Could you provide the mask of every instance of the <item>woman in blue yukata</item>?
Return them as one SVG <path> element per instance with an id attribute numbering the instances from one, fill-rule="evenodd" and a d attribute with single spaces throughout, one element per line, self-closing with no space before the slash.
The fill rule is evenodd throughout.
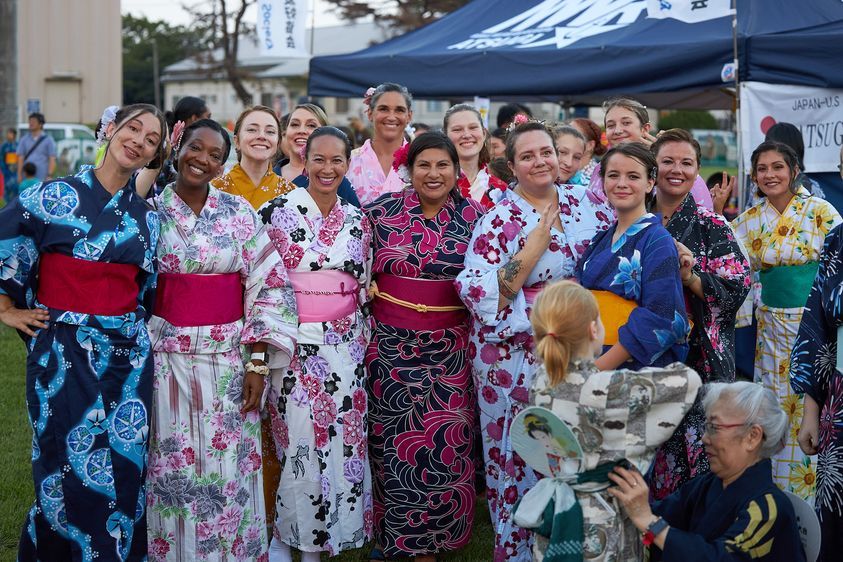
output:
<path id="1" fill-rule="evenodd" d="M 24 334 L 28 347 L 26 395 L 33 436 L 32 465 L 36 499 L 27 519 L 20 542 L 18 560 L 145 560 L 147 552 L 144 479 L 146 473 L 152 379 L 151 348 L 146 326 L 150 293 L 156 270 L 156 249 L 159 233 L 158 214 L 134 191 L 133 173 L 164 158 L 167 127 L 163 116 L 155 106 L 140 104 L 123 107 L 106 130 L 108 144 L 103 162 L 98 168 L 83 167 L 78 174 L 31 186 L 0 213 L 0 321 Z"/>
<path id="2" fill-rule="evenodd" d="M 577 277 L 581 285 L 591 290 L 597 299 L 606 331 L 604 354 L 594 362 L 600 370 L 611 370 L 621 367 L 635 370 L 648 366 L 662 367 L 685 359 L 688 350 L 687 339 L 689 329 L 680 274 L 680 259 L 682 269 L 690 269 L 695 262 L 689 251 L 680 256 L 674 241 L 657 216 L 647 212 L 647 204 L 652 197 L 658 164 L 650 150 L 641 143 L 625 143 L 612 148 L 602 159 L 600 172 L 608 200 L 616 210 L 617 220 L 613 226 L 595 236 L 577 266 Z"/>

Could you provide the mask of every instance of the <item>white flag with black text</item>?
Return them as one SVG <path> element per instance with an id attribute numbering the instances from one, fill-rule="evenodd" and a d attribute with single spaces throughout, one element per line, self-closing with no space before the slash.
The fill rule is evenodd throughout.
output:
<path id="1" fill-rule="evenodd" d="M 309 56 L 306 44 L 306 20 L 308 5 L 308 0 L 257 0 L 257 33 L 261 54 L 269 56 L 305 57 Z"/>

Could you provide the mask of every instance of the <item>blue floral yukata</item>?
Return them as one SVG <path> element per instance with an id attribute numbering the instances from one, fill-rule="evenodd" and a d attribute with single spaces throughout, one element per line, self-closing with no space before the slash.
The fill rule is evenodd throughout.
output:
<path id="1" fill-rule="evenodd" d="M 144 485 L 148 432 L 148 412 L 152 389 L 152 365 L 144 302 L 154 281 L 159 224 L 157 214 L 135 193 L 131 182 L 112 196 L 96 179 L 92 169 L 84 166 L 77 175 L 31 186 L 0 213 L 0 291 L 12 298 L 18 308 L 46 307 L 37 301 L 39 259 L 49 252 L 88 261 L 137 265 L 137 309 L 120 316 L 102 316 L 49 308 L 49 324 L 28 341 L 26 397 L 33 434 L 32 465 L 36 499 L 24 525 L 19 548 L 19 560 L 81 561 L 144 560 L 147 552 Z M 132 304 L 132 294 L 122 298 Z"/>
<path id="2" fill-rule="evenodd" d="M 679 274 L 678 254 L 673 239 L 654 214 L 646 214 L 633 224 L 613 243 L 617 222 L 607 230 L 596 235 L 577 266 L 577 279 L 587 289 L 609 291 L 639 305 L 631 313 L 627 323 L 618 330 L 618 341 L 631 354 L 631 359 L 619 367 L 636 370 L 646 366 L 663 367 L 675 362 L 683 362 L 688 352 L 687 338 L 689 330 L 682 285 Z"/>

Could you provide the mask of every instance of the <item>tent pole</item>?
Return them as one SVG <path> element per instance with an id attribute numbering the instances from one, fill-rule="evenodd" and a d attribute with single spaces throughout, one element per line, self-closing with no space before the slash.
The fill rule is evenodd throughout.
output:
<path id="1" fill-rule="evenodd" d="M 744 163 L 743 144 L 743 133 L 741 125 L 740 80 L 740 75 L 738 45 L 737 6 L 739 0 L 732 0 L 733 61 L 735 74 L 735 117 L 736 129 L 737 151 L 738 155 L 737 162 L 738 209 L 739 212 L 743 212 L 747 204 L 747 196 L 745 187 L 746 183 L 746 176 Z"/>

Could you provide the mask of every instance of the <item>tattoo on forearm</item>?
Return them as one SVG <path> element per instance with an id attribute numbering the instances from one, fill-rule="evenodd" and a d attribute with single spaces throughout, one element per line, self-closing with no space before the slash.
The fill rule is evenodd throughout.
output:
<path id="1" fill-rule="evenodd" d="M 499 274 L 499 290 L 502 297 L 507 300 L 512 301 L 516 298 L 517 292 L 513 290 L 509 284 Z"/>
<path id="2" fill-rule="evenodd" d="M 521 261 L 516 258 L 512 258 L 502 269 L 502 279 L 508 282 L 512 282 L 517 276 L 521 269 L 522 265 Z"/>

